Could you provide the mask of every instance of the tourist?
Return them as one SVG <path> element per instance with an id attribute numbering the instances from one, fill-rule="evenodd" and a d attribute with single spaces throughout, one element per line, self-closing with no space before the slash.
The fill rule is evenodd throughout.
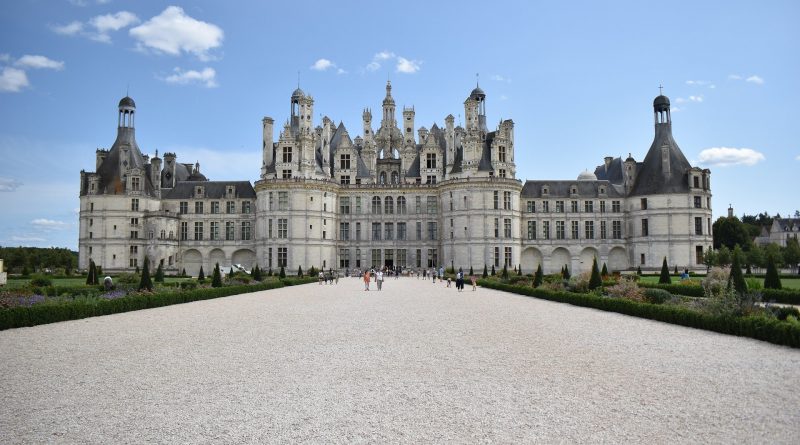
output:
<path id="1" fill-rule="evenodd" d="M 382 270 L 379 270 L 376 275 L 377 291 L 381 291 L 384 278 L 384 274 Z"/>
<path id="2" fill-rule="evenodd" d="M 439 277 L 440 281 L 443 280 L 444 276 L 444 270 L 443 266 L 440 266 L 439 271 Z"/>
<path id="3" fill-rule="evenodd" d="M 476 278 L 474 274 L 471 274 L 470 278 L 472 286 L 472 290 L 475 291 L 476 289 Z"/>
<path id="4" fill-rule="evenodd" d="M 318 276 L 319 280 L 319 285 L 322 285 L 324 277 L 322 271 L 320 271 Z"/>
<path id="5" fill-rule="evenodd" d="M 458 274 L 457 272 L 456 281 L 456 286 L 459 292 L 463 291 L 464 283 L 463 273 L 463 269 L 460 268 Z"/>
<path id="6" fill-rule="evenodd" d="M 448 275 L 447 279 L 447 283 L 446 287 L 451 287 L 451 279 Z"/>
<path id="7" fill-rule="evenodd" d="M 365 289 L 363 290 L 368 291 L 369 291 L 369 287 L 370 279 L 371 279 L 369 270 L 366 270 L 364 274 L 363 281 L 364 281 Z"/>

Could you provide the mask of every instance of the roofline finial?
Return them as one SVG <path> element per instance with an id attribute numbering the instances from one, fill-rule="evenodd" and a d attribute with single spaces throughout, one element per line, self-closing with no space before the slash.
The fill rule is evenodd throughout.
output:
<path id="1" fill-rule="evenodd" d="M 479 73 L 476 73 L 476 88 L 479 88 Z"/>
<path id="2" fill-rule="evenodd" d="M 300 89 L 300 70 L 298 70 L 297 73 L 297 88 Z"/>
<path id="3" fill-rule="evenodd" d="M 662 95 L 663 95 L 663 87 L 660 83 L 659 85 L 659 94 Z"/>

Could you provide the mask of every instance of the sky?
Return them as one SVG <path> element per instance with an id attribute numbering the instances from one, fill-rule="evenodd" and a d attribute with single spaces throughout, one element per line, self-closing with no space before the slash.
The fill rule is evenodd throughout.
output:
<path id="1" fill-rule="evenodd" d="M 210 180 L 257 180 L 260 171 L 261 119 L 268 115 L 276 120 L 276 133 L 289 114 L 289 96 L 298 85 L 315 99 L 315 126 L 325 116 L 344 123 L 352 137 L 361 134 L 361 111 L 369 106 L 378 122 L 387 79 L 391 80 L 397 106 L 415 106 L 417 126 L 443 125 L 448 113 L 462 119 L 464 101 L 477 82 L 486 93 L 487 120 L 491 129 L 508 117 L 514 121 L 517 179 L 572 179 L 585 169 L 593 170 L 606 156 L 644 158 L 654 136 L 652 102 L 660 88 L 672 101 L 673 136 L 691 164 L 712 170 L 713 217 L 725 216 L 731 204 L 736 214 L 793 214 L 800 206 L 794 185 L 800 166 L 800 141 L 795 136 L 797 105 L 800 101 L 800 1 L 605 1 L 382 2 L 362 1 L 218 1 L 30 0 L 0 2 L 0 246 L 78 247 L 79 171 L 95 171 L 95 149 L 111 147 L 116 136 L 117 104 L 127 93 L 137 102 L 136 138 L 144 154 L 175 152 L 180 162 L 199 162 L 201 170 Z"/>

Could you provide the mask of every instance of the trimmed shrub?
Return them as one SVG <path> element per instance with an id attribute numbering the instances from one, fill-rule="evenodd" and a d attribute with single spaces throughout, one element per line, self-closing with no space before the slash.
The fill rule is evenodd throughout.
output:
<path id="1" fill-rule="evenodd" d="M 603 266 L 601 272 L 601 278 L 602 276 L 605 280 L 605 277 L 608 277 L 609 275 L 606 263 L 603 263 Z"/>
<path id="2" fill-rule="evenodd" d="M 222 287 L 221 271 L 220 270 L 219 263 L 216 263 L 213 273 L 212 280 L 212 284 L 211 282 L 212 287 L 217 288 Z"/>
<path id="3" fill-rule="evenodd" d="M 747 284 L 743 276 L 740 261 L 740 255 L 736 254 L 738 255 L 733 255 L 730 274 L 728 280 L 728 285 L 733 287 L 736 292 L 741 295 L 747 292 Z"/>
<path id="4" fill-rule="evenodd" d="M 298 266 L 298 271 L 297 276 L 299 277 L 303 277 L 303 273 L 302 266 Z"/>
<path id="5" fill-rule="evenodd" d="M 487 277 L 488 279 L 488 273 L 487 266 L 485 263 L 484 268 L 482 275 L 482 278 L 486 279 Z"/>
<path id="6" fill-rule="evenodd" d="M 642 271 L 640 266 L 637 266 L 637 268 L 636 272 L 638 276 L 641 276 L 642 275 Z"/>
<path id="7" fill-rule="evenodd" d="M 470 276 L 473 276 L 474 275 L 474 271 L 472 266 L 470 266 L 469 273 Z"/>
<path id="8" fill-rule="evenodd" d="M 160 261 L 154 277 L 154 281 L 159 283 L 163 283 L 164 281 L 164 273 L 162 263 L 161 265 Z"/>
<path id="9" fill-rule="evenodd" d="M 764 284 L 764 289 L 781 289 L 782 285 L 777 270 L 774 257 L 772 255 L 768 255 L 767 268 Z"/>
<path id="10" fill-rule="evenodd" d="M 508 270 L 506 265 L 504 264 L 503 270 L 502 273 L 502 277 L 504 280 L 508 280 L 509 276 Z"/>
<path id="11" fill-rule="evenodd" d="M 598 267 L 596 256 L 593 260 L 592 270 L 591 271 L 591 276 L 588 285 L 589 289 L 595 289 L 602 286 L 602 281 Z"/>
<path id="12" fill-rule="evenodd" d="M 538 287 L 542 285 L 543 283 L 543 273 L 541 263 L 540 263 L 537 268 L 536 272 L 534 276 L 533 285 L 533 287 Z"/>
<path id="13" fill-rule="evenodd" d="M 672 294 L 664 289 L 656 288 L 648 288 L 644 290 L 645 299 L 649 302 L 655 304 L 662 304 L 668 301 L 672 298 Z"/>
<path id="14" fill-rule="evenodd" d="M 496 273 L 494 265 L 493 265 L 491 269 L 491 276 L 496 276 Z"/>
<path id="15" fill-rule="evenodd" d="M 572 277 L 571 276 L 568 266 L 565 264 L 563 268 L 562 275 L 562 276 L 564 280 L 568 280 Z"/>
<path id="16" fill-rule="evenodd" d="M 151 282 L 149 268 L 150 264 L 149 261 L 149 257 L 145 256 L 145 260 L 144 262 L 143 269 L 140 282 L 138 288 L 139 291 L 143 290 L 152 291 L 153 287 L 152 280 Z"/>
<path id="17" fill-rule="evenodd" d="M 669 273 L 667 261 L 666 257 L 664 257 L 663 260 L 661 271 L 660 273 L 659 284 L 671 284 L 671 278 Z"/>
<path id="18" fill-rule="evenodd" d="M 44 276 L 39 275 L 35 275 L 31 278 L 30 283 L 30 285 L 34 287 L 45 287 L 50 286 L 52 285 L 52 281 L 48 278 Z"/>
<path id="19" fill-rule="evenodd" d="M 286 277 L 285 270 L 283 266 L 280 268 L 279 277 L 281 279 L 287 278 Z"/>
<path id="20" fill-rule="evenodd" d="M 198 278 L 197 277 L 198 282 L 203 283 L 205 280 L 205 276 L 204 271 L 202 265 L 201 265 L 199 273 Z"/>

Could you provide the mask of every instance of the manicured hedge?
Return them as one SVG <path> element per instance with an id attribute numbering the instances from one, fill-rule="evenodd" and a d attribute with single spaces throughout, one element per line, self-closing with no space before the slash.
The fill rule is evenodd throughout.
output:
<path id="1" fill-rule="evenodd" d="M 702 286 L 693 285 L 671 284 L 645 283 L 641 281 L 637 283 L 641 288 L 656 288 L 665 290 L 673 294 L 701 298 L 699 297 L 704 297 L 704 291 Z"/>
<path id="2" fill-rule="evenodd" d="M 766 302 L 772 302 L 796 305 L 800 305 L 800 291 L 788 289 L 761 289 L 757 291 L 762 293 L 762 300 Z"/>
<path id="3" fill-rule="evenodd" d="M 133 295 L 111 300 L 99 299 L 78 299 L 70 302 L 48 303 L 39 304 L 28 307 L 14 307 L 0 311 L 0 330 L 57 322 L 159 307 L 202 300 L 224 297 L 243 293 L 247 293 L 312 282 L 316 280 L 312 278 L 302 279 L 293 278 L 252 285 L 246 285 L 186 290 L 178 292 L 167 292 L 148 295 Z"/>
<path id="4" fill-rule="evenodd" d="M 763 302 L 772 302 L 784 304 L 800 305 L 800 291 L 789 289 L 758 289 L 757 292 L 761 293 Z M 666 290 L 673 294 L 694 297 L 704 297 L 703 287 L 695 285 L 668 284 L 645 283 L 639 282 L 638 285 L 644 288 L 658 288 Z"/>
<path id="5" fill-rule="evenodd" d="M 636 302 L 628 300 L 567 292 L 556 292 L 537 288 L 509 285 L 490 280 L 478 280 L 481 286 L 543 299 L 618 313 L 727 334 L 747 337 L 796 348 L 800 348 L 800 327 L 783 321 L 762 317 L 739 317 L 711 315 L 676 306 L 667 306 Z"/>

